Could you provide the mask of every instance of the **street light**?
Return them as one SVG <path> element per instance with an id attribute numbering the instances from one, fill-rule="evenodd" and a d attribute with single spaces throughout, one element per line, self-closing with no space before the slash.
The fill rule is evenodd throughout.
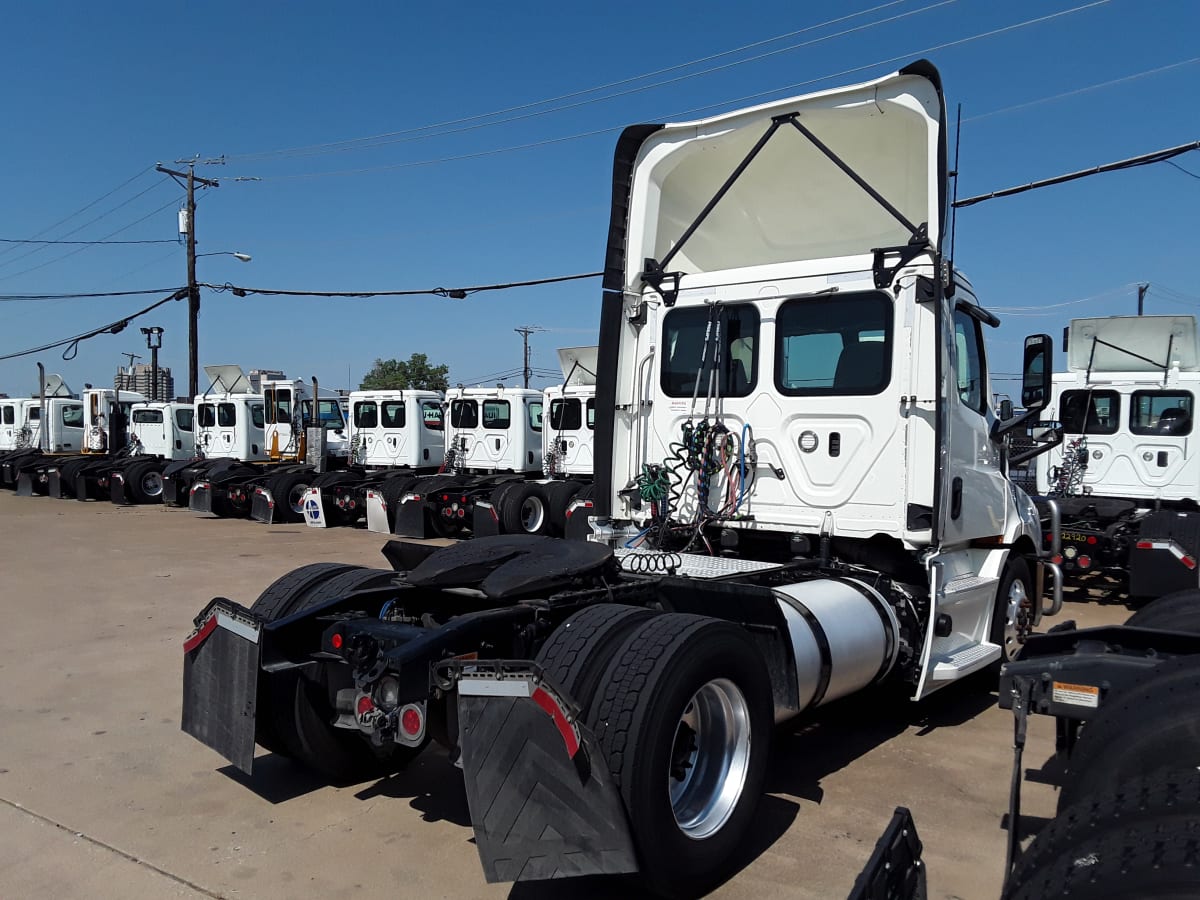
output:
<path id="1" fill-rule="evenodd" d="M 252 260 L 252 256 L 246 253 L 229 251 L 219 251 L 215 252 L 197 254 L 197 258 L 206 256 L 225 255 L 229 255 L 243 262 L 248 262 Z"/>
<path id="2" fill-rule="evenodd" d="M 163 327 L 153 326 L 151 327 L 141 327 L 141 332 L 146 336 L 147 346 L 151 351 L 152 367 L 152 400 L 159 401 L 158 378 L 158 352 L 162 344 L 162 335 L 164 331 Z"/>

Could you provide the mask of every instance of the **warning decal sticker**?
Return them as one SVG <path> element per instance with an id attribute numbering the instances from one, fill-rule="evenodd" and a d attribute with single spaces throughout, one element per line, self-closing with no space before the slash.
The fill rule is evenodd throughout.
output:
<path id="1" fill-rule="evenodd" d="M 1096 686 L 1057 682 L 1053 682 L 1052 699 L 1056 703 L 1093 708 L 1098 708 L 1100 688 Z"/>

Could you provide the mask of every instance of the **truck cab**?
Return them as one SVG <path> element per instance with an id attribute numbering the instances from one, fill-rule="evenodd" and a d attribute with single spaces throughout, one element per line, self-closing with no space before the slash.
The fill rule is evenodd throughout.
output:
<path id="1" fill-rule="evenodd" d="M 130 410 L 130 439 L 139 454 L 157 456 L 166 459 L 190 459 L 195 453 L 194 426 L 195 410 L 193 405 L 177 402 L 159 402 L 147 401 L 133 404 Z"/>
<path id="2" fill-rule="evenodd" d="M 1060 560 L 1069 578 L 1100 571 L 1127 581 L 1126 588 L 1132 597 L 1147 598 L 1198 586 L 1197 562 L 1200 558 L 1200 452 L 1192 438 L 1200 380 L 1200 350 L 1193 316 L 1076 318 L 1064 331 L 1068 371 L 1053 374 L 1051 402 L 1044 421 L 1061 423 L 1064 443 L 1036 461 L 1037 493 L 1055 499 L 1063 523 Z"/>
<path id="3" fill-rule="evenodd" d="M 454 472 L 495 473 L 541 472 L 542 462 L 543 397 L 540 391 L 500 386 L 492 388 L 453 388 L 446 392 L 447 409 L 445 435 L 447 468 Z"/>
<path id="4" fill-rule="evenodd" d="M 914 625 L 917 697 L 1012 655 L 1041 613 L 1040 526 L 1031 500 L 1006 481 L 1005 432 L 992 405 L 984 331 L 999 324 L 941 250 L 947 210 L 943 104 L 939 80 L 920 62 L 885 80 L 769 104 L 683 125 L 630 127 L 618 142 L 610 245 L 623 247 L 606 266 L 598 367 L 596 441 L 596 539 L 662 550 L 849 560 L 901 578 L 925 598 L 929 614 Z M 1027 339 L 1028 394 L 1044 391 L 1050 339 Z"/>
<path id="5" fill-rule="evenodd" d="M 350 392 L 350 430 L 351 462 L 368 468 L 423 467 L 440 467 L 445 457 L 444 401 L 441 392 L 424 390 L 373 390 Z"/>
<path id="6" fill-rule="evenodd" d="M 148 400 L 138 392 L 88 388 L 83 392 L 85 441 L 80 451 L 84 454 L 102 454 L 113 453 L 123 448 L 128 440 L 129 415 L 133 405 Z"/>
<path id="7" fill-rule="evenodd" d="M 8 452 L 17 449 L 22 440 L 27 439 L 24 430 L 26 426 L 26 408 L 31 401 L 27 398 L 7 398 L 0 401 L 0 453 Z"/>
<path id="8" fill-rule="evenodd" d="M 265 460 L 270 458 L 265 444 L 264 399 L 262 394 L 235 393 L 211 393 L 197 396 L 194 403 L 195 440 L 197 450 L 206 458 L 228 458 L 246 461 Z"/>
<path id="9" fill-rule="evenodd" d="M 595 415 L 596 347 L 559 349 L 558 353 L 565 384 L 548 387 L 543 391 L 545 416 L 542 433 L 543 472 L 548 477 L 591 477 L 593 469 Z"/>
<path id="10" fill-rule="evenodd" d="M 345 461 L 349 454 L 349 434 L 340 396 L 332 392 L 320 391 L 319 387 L 297 379 L 286 380 L 263 380 L 261 384 L 265 409 L 265 439 L 270 459 L 289 459 L 303 460 L 305 456 L 306 429 L 318 425 L 325 429 L 326 455 Z M 313 394 L 314 386 L 320 395 L 317 400 L 317 418 L 313 419 Z"/>
<path id="11" fill-rule="evenodd" d="M 1074 319 L 1066 329 L 1067 371 L 1053 375 L 1051 404 L 1046 414 L 1062 422 L 1065 445 L 1037 458 L 1037 484 L 1039 493 L 1061 492 L 1138 501 L 1142 505 L 1156 501 L 1177 502 L 1200 498 L 1200 451 L 1188 437 L 1193 433 L 1197 391 L 1200 387 L 1200 359 L 1195 320 L 1193 316 L 1144 316 Z M 1087 460 L 1074 485 L 1057 484 L 1070 448 L 1087 450 Z"/>

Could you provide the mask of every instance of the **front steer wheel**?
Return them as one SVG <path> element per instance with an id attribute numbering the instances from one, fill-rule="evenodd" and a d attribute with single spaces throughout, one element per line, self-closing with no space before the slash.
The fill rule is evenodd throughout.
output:
<path id="1" fill-rule="evenodd" d="M 651 618 L 633 631 L 612 657 L 589 710 L 588 721 L 624 803 L 635 842 L 642 876 L 657 894 L 687 898 L 705 892 L 727 876 L 735 862 L 734 852 L 750 828 L 763 788 L 772 724 L 771 686 L 762 657 L 743 629 L 730 623 L 694 615 L 667 614 Z"/>

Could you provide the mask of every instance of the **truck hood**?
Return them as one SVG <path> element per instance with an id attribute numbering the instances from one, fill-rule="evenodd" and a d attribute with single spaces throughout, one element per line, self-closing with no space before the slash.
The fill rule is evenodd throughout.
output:
<path id="1" fill-rule="evenodd" d="M 605 288 L 641 292 L 647 283 L 655 284 L 654 270 L 689 275 L 820 260 L 832 261 L 826 272 L 870 269 L 873 250 L 917 245 L 935 252 L 940 246 L 946 203 L 945 113 L 939 75 L 931 63 L 919 61 L 898 72 L 870 82 L 773 102 L 693 122 L 631 127 L 621 136 L 614 171 L 614 205 Z M 627 216 L 617 205 L 627 200 Z"/>

